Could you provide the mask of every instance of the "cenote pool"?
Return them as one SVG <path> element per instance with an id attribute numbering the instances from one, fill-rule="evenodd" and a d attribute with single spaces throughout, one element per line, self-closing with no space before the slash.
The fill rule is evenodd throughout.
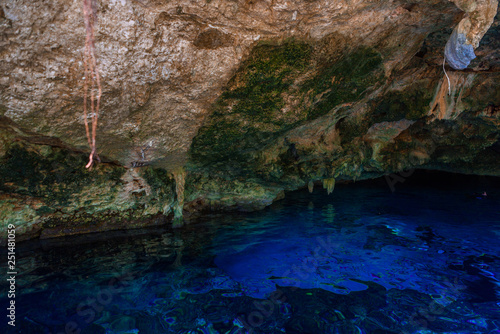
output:
<path id="1" fill-rule="evenodd" d="M 312 195 L 306 189 L 287 194 L 286 198 L 259 212 L 212 214 L 179 230 L 164 229 L 112 232 L 50 240 L 19 243 L 15 330 L 2 321 L 0 331 L 4 333 L 305 333 L 500 333 L 500 183 L 497 179 L 440 174 L 429 177 L 422 173 L 396 185 L 393 193 L 384 180 L 338 185 L 330 196 L 317 185 Z M 5 310 L 7 285 L 3 279 L 1 306 Z M 487 198 L 477 198 L 472 194 L 487 191 Z M 8 272 L 3 260 L 0 270 Z"/>

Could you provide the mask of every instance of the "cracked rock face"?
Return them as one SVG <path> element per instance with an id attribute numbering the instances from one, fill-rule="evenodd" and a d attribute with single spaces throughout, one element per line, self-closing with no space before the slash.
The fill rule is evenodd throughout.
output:
<path id="1" fill-rule="evenodd" d="M 500 94 L 500 27 L 496 1 L 441 0 L 409 1 L 248 1 L 212 1 L 97 0 L 96 51 L 103 87 L 97 138 L 98 153 L 105 162 L 94 171 L 83 171 L 76 162 L 84 162 L 88 149 L 83 122 L 83 53 L 85 33 L 80 1 L 31 2 L 6 0 L 0 4 L 0 155 L 0 211 L 3 224 L 13 221 L 30 236 L 82 233 L 82 228 L 61 228 L 62 221 L 72 218 L 84 225 L 89 216 L 113 220 L 106 229 L 140 225 L 140 217 L 148 217 L 148 225 L 170 219 L 177 204 L 183 203 L 186 218 L 204 209 L 258 209 L 283 196 L 283 190 L 296 189 L 324 179 L 348 180 L 374 177 L 414 167 L 499 176 Z M 448 69 L 449 84 L 442 71 L 444 48 L 455 26 L 468 18 L 466 37 L 477 55 L 465 72 Z M 186 169 L 184 197 L 178 198 L 172 170 Z M 52 179 L 52 173 L 65 173 L 64 177 Z"/>

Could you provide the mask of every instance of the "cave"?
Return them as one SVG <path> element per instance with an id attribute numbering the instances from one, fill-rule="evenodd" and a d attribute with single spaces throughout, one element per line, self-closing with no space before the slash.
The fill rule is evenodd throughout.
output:
<path id="1" fill-rule="evenodd" d="M 376 333 L 500 333 L 500 16 L 498 0 L 347 1 L 315 0 L 178 0 L 56 0 L 46 1 L 6 0 L 0 3 L 0 200 L 2 272 L 0 332 L 7 333 Z"/>

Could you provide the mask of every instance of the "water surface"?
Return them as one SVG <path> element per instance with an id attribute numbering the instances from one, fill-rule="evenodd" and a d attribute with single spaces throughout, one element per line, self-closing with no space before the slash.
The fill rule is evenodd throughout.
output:
<path id="1" fill-rule="evenodd" d="M 500 333 L 500 187 L 497 179 L 462 177 L 443 175 L 430 177 L 424 173 L 397 186 L 394 193 L 384 182 L 359 183 L 338 186 L 330 196 L 317 186 L 312 195 L 305 190 L 287 194 L 287 198 L 260 212 L 206 215 L 203 219 L 180 230 L 161 229 L 107 233 L 18 244 L 18 263 L 16 328 L 7 327 L 5 317 L 0 328 L 2 333 L 286 333 Z M 4 309 L 7 286 L 2 282 L 1 304 Z M 487 198 L 477 198 L 473 193 L 485 191 L 489 194 Z M 2 262 L 0 270 L 8 271 Z"/>

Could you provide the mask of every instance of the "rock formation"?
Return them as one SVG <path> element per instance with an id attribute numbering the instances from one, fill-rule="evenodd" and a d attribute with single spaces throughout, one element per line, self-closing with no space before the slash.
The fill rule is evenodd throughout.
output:
<path id="1" fill-rule="evenodd" d="M 475 57 L 474 50 L 479 46 L 479 42 L 490 27 L 494 20 L 497 10 L 498 4 L 498 0 L 481 0 L 477 1 L 457 0 L 452 1 L 461 9 L 465 12 L 465 16 L 455 28 L 446 45 L 445 50 L 445 55 L 447 60 L 454 69 L 465 69 Z"/>
<path id="2" fill-rule="evenodd" d="M 83 58 L 85 34 L 81 1 L 56 0 L 51 2 L 5 1 L 0 4 L 0 224 L 15 223 L 21 238 L 46 237 L 172 222 L 175 206 L 182 202 L 175 191 L 183 188 L 185 221 L 206 210 L 257 210 L 282 197 L 285 192 L 332 179 L 338 182 L 376 177 L 413 168 L 420 168 L 500 176 L 500 88 L 500 21 L 497 0 L 347 1 L 211 0 L 167 2 L 155 0 L 107 0 L 97 1 L 96 50 L 102 85 L 97 146 L 101 162 L 91 172 L 85 169 L 89 153 L 83 118 Z M 449 85 L 442 69 L 445 46 L 455 28 L 466 37 L 462 43 L 473 46 L 476 57 L 464 71 L 447 67 Z M 185 169 L 184 186 L 176 185 L 172 172 Z"/>

